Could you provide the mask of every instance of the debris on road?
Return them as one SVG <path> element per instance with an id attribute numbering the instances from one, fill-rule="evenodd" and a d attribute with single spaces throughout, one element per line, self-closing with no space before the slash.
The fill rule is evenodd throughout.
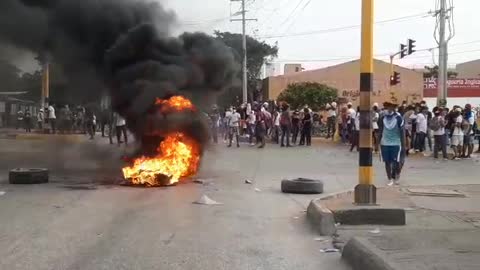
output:
<path id="1" fill-rule="evenodd" d="M 298 218 L 300 217 L 297 216 L 293 217 L 293 219 L 300 219 Z"/>
<path id="2" fill-rule="evenodd" d="M 206 182 L 204 180 L 200 179 L 196 179 L 192 181 L 195 183 L 199 184 L 203 184 Z"/>
<path id="3" fill-rule="evenodd" d="M 379 229 L 378 227 L 370 231 L 369 232 L 373 234 L 379 234 L 381 232 L 380 227 Z"/>
<path id="4" fill-rule="evenodd" d="M 253 189 L 257 192 L 261 192 L 261 189 L 257 188 Z"/>
<path id="5" fill-rule="evenodd" d="M 288 179 L 282 180 L 281 185 L 281 190 L 283 193 L 306 194 L 318 194 L 323 193 L 323 182 L 319 180 L 303 178 L 297 178 L 295 179 L 290 180 Z"/>
<path id="6" fill-rule="evenodd" d="M 321 243 L 328 242 L 331 240 L 329 238 L 323 237 L 316 237 L 318 238 L 313 238 L 315 239 L 313 240 Z"/>
<path id="7" fill-rule="evenodd" d="M 245 179 L 245 184 L 253 184 L 253 182 L 252 181 L 247 179 L 246 181 Z"/>
<path id="8" fill-rule="evenodd" d="M 0 196 L 5 195 L 7 193 L 4 191 L 0 191 Z"/>
<path id="9" fill-rule="evenodd" d="M 222 205 L 222 203 L 218 202 L 214 200 L 213 200 L 204 194 L 198 199 L 199 200 L 193 202 L 193 204 L 210 205 Z"/>
<path id="10" fill-rule="evenodd" d="M 333 253 L 338 252 L 341 250 L 334 248 L 329 248 L 325 249 L 320 249 L 320 252 L 323 253 Z"/>

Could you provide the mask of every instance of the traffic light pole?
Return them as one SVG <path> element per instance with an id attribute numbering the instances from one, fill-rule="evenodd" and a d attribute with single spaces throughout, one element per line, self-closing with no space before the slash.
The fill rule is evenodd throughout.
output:
<path id="1" fill-rule="evenodd" d="M 376 204 L 376 188 L 373 183 L 372 149 L 373 144 L 372 137 L 372 128 L 371 99 L 373 88 L 373 24 L 374 0 L 362 0 L 361 52 L 360 73 L 360 127 L 359 150 L 359 182 L 355 189 L 354 200 L 356 204 Z"/>

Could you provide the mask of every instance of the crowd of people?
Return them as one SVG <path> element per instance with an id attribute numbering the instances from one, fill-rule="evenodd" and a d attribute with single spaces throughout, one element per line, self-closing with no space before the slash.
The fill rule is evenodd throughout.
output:
<path id="1" fill-rule="evenodd" d="M 57 108 L 55 104 L 50 104 L 45 108 L 40 108 L 36 116 L 32 116 L 31 110 L 19 110 L 17 114 L 16 129 L 24 128 L 27 133 L 31 133 L 33 129 L 37 129 L 39 133 L 58 134 L 87 134 L 92 141 L 97 132 L 101 132 L 101 137 L 109 137 L 111 145 L 113 143 L 113 137 L 116 136 L 118 145 L 123 143 L 128 144 L 128 138 L 125 119 L 116 113 L 111 112 L 111 110 L 104 110 L 100 112 L 97 121 L 97 114 L 94 110 L 79 106 L 72 110 L 68 104 Z"/>
<path id="2" fill-rule="evenodd" d="M 258 146 L 258 148 L 264 148 L 268 139 L 271 139 L 273 143 L 280 144 L 281 147 L 290 147 L 294 145 L 303 145 L 310 146 L 312 134 L 313 116 L 312 110 L 307 106 L 301 109 L 291 109 L 287 103 L 283 103 L 278 106 L 266 102 L 264 103 L 245 104 L 236 108 L 231 106 L 222 114 L 216 106 L 208 115 L 209 117 L 213 143 L 218 143 L 218 136 L 222 137 L 224 141 L 228 143 L 230 148 L 235 140 L 236 147 L 240 147 L 240 135 L 245 135 L 248 139 L 249 146 Z"/>

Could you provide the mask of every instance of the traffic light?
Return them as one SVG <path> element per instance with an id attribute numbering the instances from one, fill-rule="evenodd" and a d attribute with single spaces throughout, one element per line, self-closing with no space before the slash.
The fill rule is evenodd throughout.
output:
<path id="1" fill-rule="evenodd" d="M 394 72 L 392 76 L 390 78 L 390 85 L 396 85 L 400 83 L 400 73 L 396 72 Z"/>
<path id="2" fill-rule="evenodd" d="M 411 39 L 408 39 L 408 55 L 410 55 L 414 52 L 415 52 L 414 48 L 416 47 L 415 42 L 416 44 L 416 41 Z"/>
<path id="3" fill-rule="evenodd" d="M 400 58 L 404 58 L 407 54 L 407 48 L 405 47 L 408 47 L 404 44 L 400 44 Z"/>

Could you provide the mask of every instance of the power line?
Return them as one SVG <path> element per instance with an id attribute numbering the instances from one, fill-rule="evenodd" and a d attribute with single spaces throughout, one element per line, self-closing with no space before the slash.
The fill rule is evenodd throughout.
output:
<path id="1" fill-rule="evenodd" d="M 350 30 L 360 28 L 360 25 L 349 25 L 351 26 L 346 26 L 326 29 L 295 33 L 280 35 L 269 35 L 260 37 L 266 39 L 287 37 L 304 36 L 317 34 L 321 34 Z M 417 18 L 424 18 L 428 16 L 428 12 L 424 12 L 422 13 L 394 18 L 380 21 L 376 22 L 377 25 L 382 24 L 399 21 L 402 21 Z"/>
<path id="2" fill-rule="evenodd" d="M 285 20 L 281 23 L 280 24 L 277 28 L 278 29 L 279 29 L 289 21 L 292 17 L 292 16 L 298 8 L 303 2 L 305 0 L 299 0 L 298 4 L 295 7 L 292 11 L 289 16 L 287 16 Z"/>
<path id="3" fill-rule="evenodd" d="M 277 59 L 273 62 L 326 62 L 337 61 L 346 60 L 357 59 L 360 57 L 358 56 L 342 56 L 340 57 L 333 58 L 317 59 Z M 453 55 L 460 54 L 475 52 L 480 52 L 480 49 L 473 49 L 475 50 L 471 50 L 461 51 L 449 53 L 449 55 Z M 407 58 L 409 59 L 416 59 L 429 58 L 432 56 L 414 56 L 412 57 Z M 377 58 L 390 56 L 389 55 L 391 54 L 378 54 L 374 56 Z M 423 51 L 428 50 L 430 49 L 423 49 L 419 50 L 416 51 Z"/>
<path id="4" fill-rule="evenodd" d="M 305 9 L 311 2 L 311 0 L 308 0 L 308 1 L 297 14 L 297 16 L 302 14 L 302 13 Z M 284 32 L 285 33 L 287 33 L 295 23 L 295 20 L 292 20 L 292 21 Z"/>

